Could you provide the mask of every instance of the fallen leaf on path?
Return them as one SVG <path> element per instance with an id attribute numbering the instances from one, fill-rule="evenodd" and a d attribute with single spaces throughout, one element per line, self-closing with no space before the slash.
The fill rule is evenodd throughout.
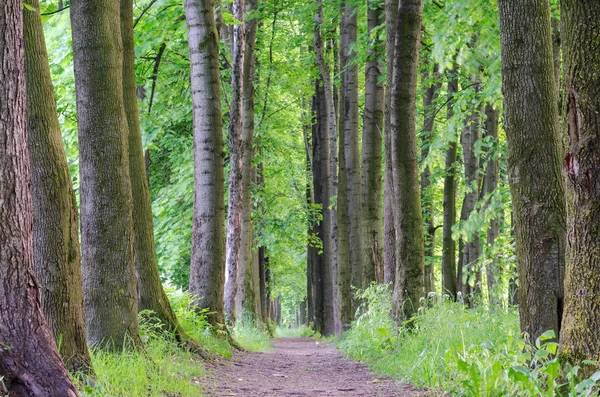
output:
<path id="1" fill-rule="evenodd" d="M 283 374 L 275 373 L 271 375 L 274 375 L 272 376 L 278 377 L 282 377 L 287 378 L 288 376 Z"/>

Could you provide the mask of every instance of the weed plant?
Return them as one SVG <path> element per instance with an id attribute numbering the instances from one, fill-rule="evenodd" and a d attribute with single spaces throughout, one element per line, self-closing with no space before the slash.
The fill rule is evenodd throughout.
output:
<path id="1" fill-rule="evenodd" d="M 365 362 L 376 371 L 402 382 L 410 382 L 415 385 L 455 396 L 484 397 L 507 396 L 598 396 L 599 371 L 585 380 L 578 376 L 580 368 L 560 363 L 555 356 L 558 346 L 553 340 L 554 336 L 551 331 L 541 336 L 533 346 L 526 343 L 520 333 L 517 313 L 514 308 L 486 307 L 480 304 L 469 310 L 462 302 L 452 302 L 445 299 L 434 305 L 431 300 L 423 301 L 423 306 L 408 327 L 405 323 L 398 329 L 391 318 L 391 294 L 387 286 L 374 285 L 363 291 L 359 291 L 359 297 L 364 303 L 356 313 L 361 313 L 338 343 L 341 349 L 354 358 Z"/>

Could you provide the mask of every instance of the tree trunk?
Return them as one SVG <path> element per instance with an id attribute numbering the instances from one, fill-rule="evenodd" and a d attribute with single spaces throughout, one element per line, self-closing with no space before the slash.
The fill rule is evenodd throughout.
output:
<path id="1" fill-rule="evenodd" d="M 122 72 L 123 62 L 119 2 L 79 0 L 70 4 L 78 121 L 80 164 L 81 222 L 84 299 L 88 345 L 103 346 L 118 351 L 131 342 L 136 346 L 141 345 L 137 314 L 137 291 L 133 245 L 132 196 L 129 168 L 128 149 L 128 128 L 124 105 Z"/>
<path id="2" fill-rule="evenodd" d="M 456 300 L 458 289 L 458 280 L 461 275 L 457 275 L 456 258 L 456 243 L 452 236 L 452 229 L 456 220 L 456 172 L 457 150 L 457 140 L 456 131 L 450 131 L 449 145 L 446 152 L 444 185 L 443 214 L 443 236 L 442 259 L 442 294 L 448 294 L 452 300 Z M 449 71 L 448 76 L 448 94 L 447 119 L 450 120 L 454 117 L 454 97 L 458 91 L 457 71 L 454 69 Z"/>
<path id="3" fill-rule="evenodd" d="M 42 311 L 40 289 L 34 273 L 32 198 L 30 188 L 30 172 L 27 127 L 23 27 L 23 12 L 37 12 L 24 9 L 21 1 L 7 0 L 0 5 L 0 51 L 2 55 L 0 62 L 0 115 L 0 200 L 2 207 L 0 214 L 0 322 L 0 373 L 2 377 L 0 384 L 0 394 L 18 397 L 41 396 L 78 396 L 68 376 L 67 371 L 60 357 L 49 326 Z"/>
<path id="4" fill-rule="evenodd" d="M 362 207 L 364 234 L 365 242 L 363 248 L 363 287 L 367 287 L 370 283 L 375 281 L 380 284 L 384 282 L 383 256 L 382 189 L 382 157 L 384 104 L 384 85 L 379 82 L 384 67 L 383 60 L 380 54 L 384 50 L 381 35 L 378 35 L 370 42 L 365 72 L 365 103 L 363 119 L 362 154 Z M 370 37 L 375 29 L 383 23 L 384 15 L 383 5 L 371 0 L 368 6 L 368 31 Z"/>
<path id="5" fill-rule="evenodd" d="M 223 304 L 225 271 L 224 230 L 225 211 L 223 202 L 224 190 L 222 121 L 220 94 L 219 47 L 218 33 L 215 24 L 212 0 L 186 0 L 184 4 L 188 29 L 188 39 L 191 69 L 194 139 L 194 198 L 191 263 L 190 268 L 190 292 L 197 300 L 198 308 L 208 308 L 210 314 L 208 320 L 214 327 L 224 323 L 224 308 Z"/>
<path id="6" fill-rule="evenodd" d="M 431 173 L 429 167 L 425 166 L 421 175 L 420 186 L 424 203 L 423 210 L 425 225 L 425 257 L 428 263 L 424 268 L 424 281 L 425 293 L 435 292 L 434 273 L 434 264 L 435 234 L 434 205 L 431 191 Z M 437 64 L 433 66 L 433 72 L 432 76 L 435 82 L 426 89 L 423 99 L 424 112 L 425 116 L 422 135 L 422 148 L 421 155 L 422 161 L 426 161 L 428 156 L 433 139 L 435 118 L 435 111 L 434 106 L 437 100 L 438 92 L 441 87 L 439 80 L 438 68 Z M 423 73 L 423 81 L 427 78 L 431 72 L 427 66 Z"/>
<path id="7" fill-rule="evenodd" d="M 393 66 L 393 62 L 395 46 L 395 36 L 393 33 L 396 29 L 396 17 L 398 9 L 398 0 L 385 0 L 386 24 L 386 43 L 387 63 L 386 82 L 384 114 L 384 150 L 385 158 L 384 181 L 384 283 L 391 283 L 392 290 L 395 288 L 396 260 L 396 236 L 393 203 L 394 191 L 392 169 L 392 162 L 391 123 L 390 125 Z"/>
<path id="8" fill-rule="evenodd" d="M 600 268 L 600 159 L 600 96 L 598 90 L 600 86 L 600 51 L 600 3 L 581 0 L 564 0 L 561 4 L 564 64 L 564 86 L 565 118 L 563 122 L 564 130 L 569 139 L 568 153 L 565 159 L 566 185 L 568 209 L 568 250 L 565 285 L 565 307 L 560 355 L 573 363 L 585 359 L 600 360 L 600 337 L 597 332 L 600 315 L 597 303 L 600 298 L 600 285 L 598 279 Z M 593 373 L 595 368 L 586 368 Z"/>
<path id="9" fill-rule="evenodd" d="M 558 115 L 552 59 L 552 45 L 548 2 L 533 0 L 519 1 L 499 0 L 505 121 L 507 139 L 509 180 L 513 201 L 516 241 L 516 251 L 519 280 L 519 302 L 521 329 L 534 340 L 549 328 L 559 334 L 563 302 L 563 281 L 566 226 L 564 188 L 560 167 L 561 161 L 561 147 L 558 129 Z"/>
<path id="10" fill-rule="evenodd" d="M 240 260 L 241 230 L 243 206 L 243 106 L 243 69 L 246 47 L 245 10 L 245 0 L 234 0 L 233 5 L 233 16 L 243 23 L 234 25 L 233 30 L 233 48 L 231 78 L 231 99 L 229 113 L 229 122 L 228 137 L 230 161 L 229 186 L 229 199 L 227 216 L 226 259 L 226 272 L 224 304 L 228 324 L 235 324 L 235 302 L 237 291 L 237 273 Z"/>
<path id="11" fill-rule="evenodd" d="M 242 75 L 243 96 L 242 127 L 242 206 L 240 256 L 237 278 L 236 314 L 238 318 L 244 311 L 255 320 L 259 320 L 259 316 L 256 316 L 256 304 L 260 304 L 254 298 L 255 293 L 254 282 L 253 255 L 252 251 L 253 241 L 253 233 L 251 220 L 252 206 L 252 196 L 251 192 L 252 180 L 252 169 L 254 126 L 254 77 L 255 61 L 254 48 L 256 40 L 257 24 L 256 18 L 246 19 L 246 45 Z M 250 13 L 258 7 L 258 0 L 246 0 L 246 14 Z"/>
<path id="12" fill-rule="evenodd" d="M 134 259 L 137 279 L 138 293 L 138 311 L 147 310 L 153 311 L 150 316 L 155 317 L 162 323 L 163 329 L 171 334 L 182 344 L 187 345 L 191 348 L 199 348 L 199 344 L 188 336 L 179 324 L 177 318 L 170 305 L 162 285 L 159 273 L 156 252 L 150 195 L 140 128 L 139 115 L 136 93 L 135 64 L 133 26 L 133 0 L 121 0 L 121 35 L 123 46 L 123 87 L 124 103 L 129 133 L 128 137 L 129 165 L 133 202 Z"/>
<path id="13" fill-rule="evenodd" d="M 321 186 L 321 202 L 323 206 L 323 222 L 324 228 L 322 237 L 323 245 L 323 253 L 321 267 L 323 299 L 322 304 L 322 328 L 320 332 L 324 335 L 332 334 L 335 330 L 335 322 L 334 307 L 335 289 L 333 272 L 337 267 L 335 262 L 337 257 L 336 220 L 335 210 L 329 208 L 329 198 L 337 195 L 337 180 L 336 176 L 337 164 L 337 152 L 336 137 L 337 133 L 335 108 L 333 98 L 333 90 L 330 73 L 323 54 L 323 42 L 320 31 L 323 15 L 321 0 L 317 0 L 318 11 L 315 15 L 314 48 L 316 60 L 322 81 L 322 89 L 320 102 L 319 133 L 319 144 L 321 167 L 327 167 L 326 172 L 323 168 L 320 173 L 322 182 L 326 181 L 329 186 Z M 324 138 L 328 142 L 322 142 Z M 327 154 L 321 152 L 327 150 Z M 323 139 L 322 134 L 326 134 Z"/>
<path id="14" fill-rule="evenodd" d="M 363 244 L 361 192 L 361 175 L 359 145 L 358 88 L 358 66 L 351 63 L 355 53 L 352 47 L 356 42 L 358 18 L 355 7 L 347 2 L 343 7 L 343 13 L 341 23 L 340 46 L 341 85 L 340 94 L 340 120 L 343 119 L 343 131 L 340 127 L 340 146 L 343 133 L 344 137 L 344 167 L 346 175 L 346 197 L 348 205 L 348 226 L 349 264 L 351 272 L 351 285 L 357 288 L 363 288 Z M 353 298 L 352 312 L 356 309 L 358 302 Z M 338 263 L 341 272 L 342 263 Z M 339 162 L 343 161 L 340 155 Z"/>
<path id="15" fill-rule="evenodd" d="M 488 205 L 492 195 L 498 186 L 498 120 L 499 112 L 491 104 L 487 104 L 485 108 L 486 119 L 485 124 L 485 131 L 487 136 L 491 141 L 492 145 L 488 152 L 483 185 L 483 193 L 487 198 L 486 206 Z M 486 265 L 486 272 L 488 292 L 488 296 L 490 304 L 500 304 L 499 297 L 501 291 L 497 291 L 497 285 L 501 278 L 501 269 L 498 265 L 496 256 Z M 500 233 L 500 218 L 492 218 L 487 231 L 486 242 L 489 247 L 493 247 L 496 239 Z"/>
<path id="16" fill-rule="evenodd" d="M 396 269 L 396 284 L 393 303 L 396 320 L 411 316 L 417 311 L 420 299 L 423 295 L 424 281 L 424 239 L 419 184 L 415 120 L 416 114 L 416 89 L 423 0 L 401 0 L 398 10 L 395 37 L 395 51 L 393 60 L 393 75 L 390 118 L 392 151 L 392 170 L 395 194 L 393 206 L 395 214 L 396 242 L 399 248 Z"/>
<path id="17" fill-rule="evenodd" d="M 34 226 L 33 231 L 33 256 L 36 275 L 42 287 L 41 292 L 42 308 L 56 342 L 60 339 L 60 352 L 70 372 L 92 373 L 91 361 L 86 343 L 85 332 L 79 235 L 78 212 L 60 129 L 41 19 L 38 12 L 25 10 L 23 14 L 25 47 L 25 69 L 26 73 L 28 146 L 30 155 L 32 198 Z M 39 10 L 39 1 L 31 0 L 27 3 L 35 10 Z"/>

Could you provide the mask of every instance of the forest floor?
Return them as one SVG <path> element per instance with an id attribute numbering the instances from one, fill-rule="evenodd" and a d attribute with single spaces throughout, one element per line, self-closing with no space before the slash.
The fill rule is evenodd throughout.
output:
<path id="1" fill-rule="evenodd" d="M 205 393 L 210 396 L 241 396 L 245 397 L 266 396 L 354 396 L 407 397 L 419 397 L 426 396 L 425 392 L 420 391 L 408 385 L 397 385 L 391 379 L 377 377 L 362 365 L 346 357 L 331 345 L 307 338 L 281 338 L 273 340 L 273 350 L 264 352 L 244 352 L 235 354 L 233 359 L 221 361 L 207 365 L 208 377 L 203 381 Z"/>

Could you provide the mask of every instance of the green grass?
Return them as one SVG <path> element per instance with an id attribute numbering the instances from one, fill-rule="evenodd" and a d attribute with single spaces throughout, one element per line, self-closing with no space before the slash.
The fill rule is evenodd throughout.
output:
<path id="1" fill-rule="evenodd" d="M 233 335 L 236 341 L 245 349 L 251 351 L 262 351 L 271 350 L 272 348 L 269 335 L 267 331 L 256 326 L 256 324 L 251 320 L 246 319 L 237 322 L 233 330 Z"/>
<path id="2" fill-rule="evenodd" d="M 526 344 L 520 333 L 518 315 L 515 309 L 477 307 L 469 309 L 459 302 L 444 301 L 420 310 L 409 326 L 405 324 L 398 330 L 391 318 L 391 294 L 386 286 L 373 286 L 360 293 L 360 297 L 366 302 L 361 309 L 361 315 L 353 323 L 351 329 L 338 340 L 338 346 L 353 358 L 363 361 L 377 372 L 390 376 L 400 382 L 407 382 L 441 393 L 449 393 L 454 396 L 485 397 L 508 396 L 598 396 L 596 383 L 600 377 L 600 371 L 587 379 L 578 379 L 577 374 L 579 368 L 560 363 L 554 356 L 559 345 L 551 341 L 553 334 L 548 332 L 538 340 L 535 347 Z"/>
<path id="3" fill-rule="evenodd" d="M 299 327 L 295 328 L 287 328 L 277 327 L 275 331 L 275 336 L 279 338 L 304 338 L 311 337 L 315 336 L 315 332 L 309 327 L 304 325 L 300 325 Z"/>

